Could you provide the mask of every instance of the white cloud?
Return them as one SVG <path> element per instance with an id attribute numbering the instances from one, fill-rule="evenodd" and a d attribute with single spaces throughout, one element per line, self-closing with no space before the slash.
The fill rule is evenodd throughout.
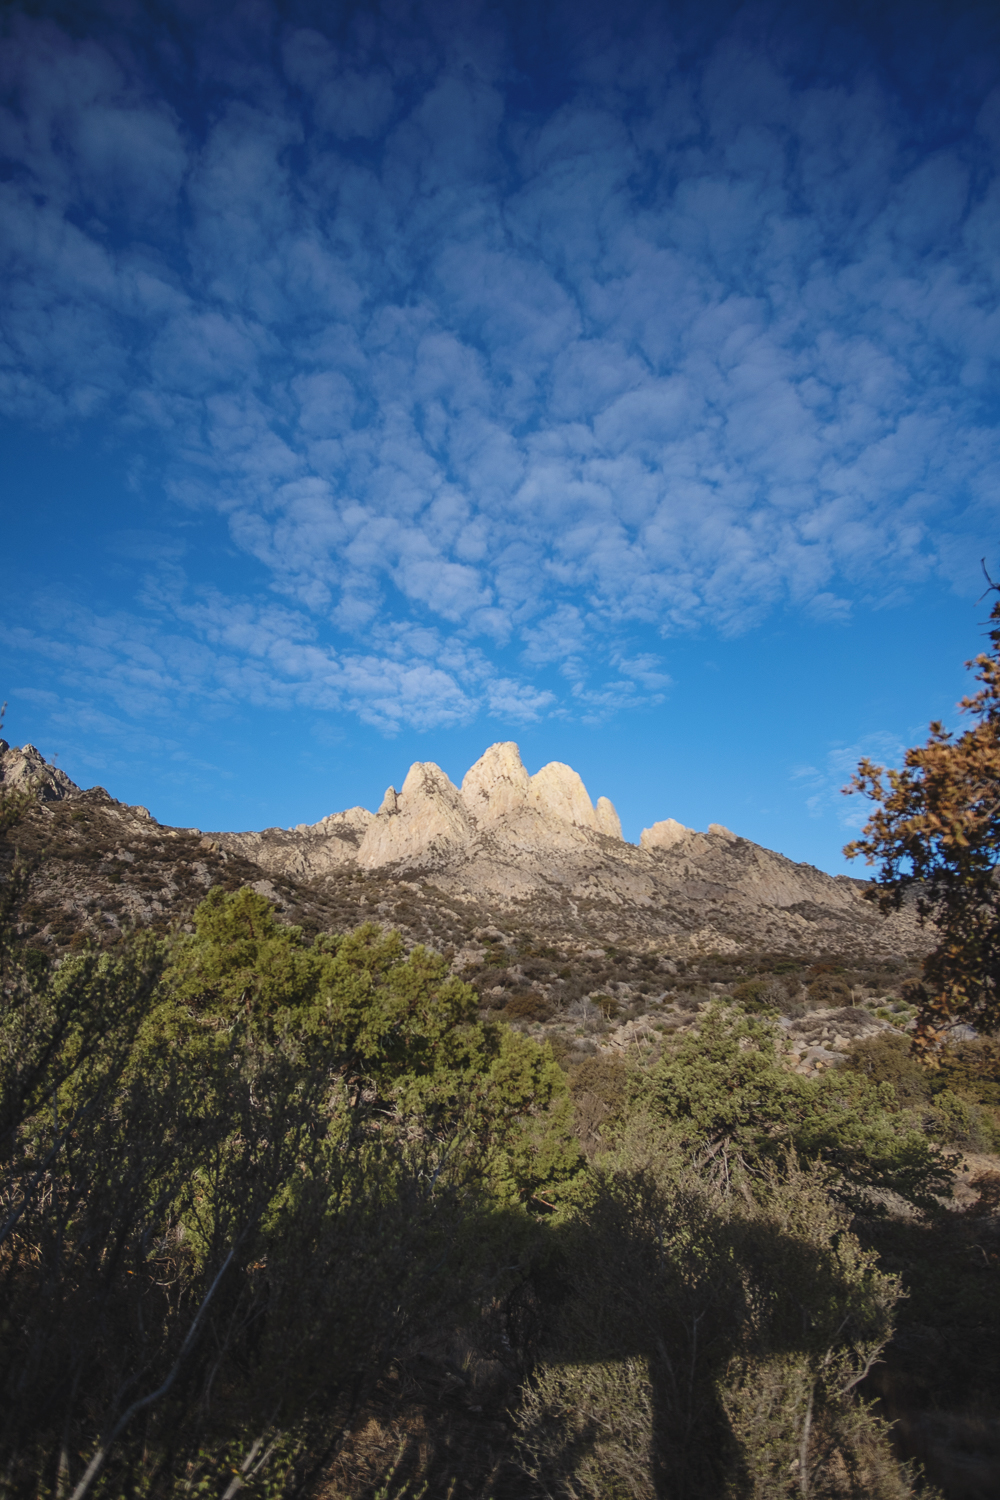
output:
<path id="1" fill-rule="evenodd" d="M 442 636 L 434 629 L 386 624 L 371 631 L 371 650 L 339 651 L 320 640 L 315 622 L 305 611 L 226 596 L 215 589 L 192 591 L 175 565 L 147 580 L 141 598 L 146 614 L 102 614 L 52 594 L 35 602 L 36 627 L 0 626 L 0 635 L 12 659 L 46 659 L 72 695 L 85 695 L 90 704 L 112 703 L 120 713 L 149 725 L 169 722 L 189 705 L 231 712 L 248 707 L 293 708 L 345 711 L 391 734 L 405 726 L 419 730 L 465 724 L 480 711 L 517 722 L 535 721 L 555 700 L 551 692 L 498 673 L 482 650 Z M 95 706 L 93 725 L 118 721 Z"/>
<path id="2" fill-rule="evenodd" d="M 1000 189 L 988 147 L 1000 118 L 996 92 L 982 102 L 974 134 L 920 151 L 901 100 L 867 63 L 803 84 L 791 31 L 779 47 L 734 21 L 684 69 L 668 24 L 653 17 L 575 36 L 556 106 L 523 106 L 512 72 L 510 20 L 415 12 L 404 29 L 371 17 L 336 41 L 316 30 L 288 29 L 266 5 L 259 15 L 279 41 L 280 69 L 248 32 L 238 59 L 215 37 L 212 108 L 196 119 L 183 90 L 154 78 L 124 30 L 113 46 L 25 16 L 11 23 L 3 65 L 0 146 L 12 167 L 0 190 L 0 264 L 7 296 L 0 347 L 0 404 L 25 421 L 122 420 L 135 442 L 154 429 L 170 441 L 169 492 L 185 504 L 224 511 L 235 546 L 265 568 L 288 610 L 236 612 L 223 625 L 189 612 L 187 646 L 167 646 L 154 619 L 128 623 L 149 654 L 144 666 L 122 646 L 110 666 L 91 622 L 78 639 L 96 683 L 133 682 L 144 703 L 172 690 L 309 696 L 391 724 L 458 721 L 493 703 L 533 714 L 554 711 L 551 686 L 514 682 L 496 651 L 511 642 L 531 670 L 560 665 L 572 689 L 560 711 L 602 712 L 664 687 L 669 676 L 622 639 L 631 622 L 668 632 L 701 624 L 744 630 L 782 603 L 833 623 L 936 572 L 955 582 L 995 539 L 1000 438 L 988 401 L 1000 347 Z M 435 653 L 405 659 L 370 649 L 380 624 L 432 633 Z M 443 661 L 478 644 L 479 688 Z"/>
<path id="3" fill-rule="evenodd" d="M 846 790 L 862 758 L 867 758 L 879 766 L 901 768 L 907 748 L 898 737 L 887 731 L 875 731 L 848 745 L 835 746 L 828 751 L 822 768 L 810 765 L 794 768 L 790 778 L 796 786 L 808 794 L 803 800 L 811 818 L 833 816 L 844 829 L 858 832 L 867 821 L 872 809 L 870 802 L 857 794 L 847 794 Z"/>

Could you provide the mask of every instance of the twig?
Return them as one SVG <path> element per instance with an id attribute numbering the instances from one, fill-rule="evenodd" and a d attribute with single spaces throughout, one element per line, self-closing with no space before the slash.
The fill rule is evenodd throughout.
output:
<path id="1" fill-rule="evenodd" d="M 132 1419 L 139 1411 L 152 1404 L 168 1392 L 175 1380 L 185 1356 L 193 1344 L 208 1306 L 236 1252 L 239 1240 L 232 1247 L 205 1296 L 194 1319 L 171 1371 L 158 1389 L 133 1403 L 119 1420 L 106 1442 L 96 1450 L 84 1474 L 69 1500 L 83 1500 L 104 1464 L 112 1447 Z"/>

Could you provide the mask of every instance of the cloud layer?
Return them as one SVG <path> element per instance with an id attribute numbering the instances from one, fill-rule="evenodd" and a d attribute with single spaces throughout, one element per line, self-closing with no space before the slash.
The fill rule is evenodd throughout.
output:
<path id="1" fill-rule="evenodd" d="M 71 656 L 119 697 L 167 690 L 288 700 L 357 713 L 381 727 L 460 723 L 483 710 L 514 720 L 554 712 L 596 716 L 660 695 L 669 681 L 649 637 L 704 626 L 743 631 L 781 605 L 833 622 L 933 574 L 963 582 L 995 531 L 1000 460 L 995 391 L 1000 343 L 1000 90 L 984 65 L 976 12 L 956 41 L 940 11 L 939 65 L 917 106 L 875 34 L 847 36 L 837 10 L 781 25 L 778 11 L 745 9 L 699 36 L 628 8 L 606 29 L 581 9 L 551 11 L 548 36 L 521 9 L 438 5 L 345 13 L 216 6 L 153 34 L 141 20 L 81 30 L 44 15 L 8 12 L 0 72 L 0 259 L 5 300 L 0 358 L 1 409 L 31 425 L 113 422 L 137 447 L 168 454 L 163 480 L 174 504 L 225 514 L 235 547 L 267 572 L 273 603 L 195 589 L 171 560 L 128 615 L 106 621 L 75 606 L 49 631 L 40 615 L 22 643 Z"/>

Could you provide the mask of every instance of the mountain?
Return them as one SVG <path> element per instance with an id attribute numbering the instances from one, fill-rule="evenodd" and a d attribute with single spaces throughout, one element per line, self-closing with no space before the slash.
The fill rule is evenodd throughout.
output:
<path id="1" fill-rule="evenodd" d="M 336 871 L 358 871 L 431 886 L 452 896 L 471 897 L 504 913 L 508 922 L 525 918 L 555 929 L 591 928 L 611 936 L 643 934 L 685 946 L 731 953 L 750 944 L 769 948 L 909 951 L 921 945 L 921 936 L 909 913 L 886 922 L 862 899 L 863 883 L 795 863 L 715 824 L 700 833 L 669 817 L 644 830 L 638 846 L 625 841 L 613 803 L 601 796 L 594 806 L 578 773 L 557 761 L 529 776 L 515 743 L 493 744 L 456 786 L 435 763 L 413 764 L 399 792 L 390 786 L 376 814 L 357 807 L 293 829 L 211 835 L 223 848 L 242 854 L 270 873 L 319 881 Z"/>
<path id="2" fill-rule="evenodd" d="M 349 925 L 373 916 L 437 946 L 463 947 L 483 924 L 593 942 L 649 948 L 678 956 L 756 951 L 911 958 L 928 945 L 911 912 L 881 918 L 863 898 L 863 883 L 789 860 L 713 823 L 702 833 L 667 817 L 643 831 L 638 846 L 624 841 L 615 808 L 605 796 L 594 805 L 578 773 L 556 762 L 529 776 L 515 743 L 492 745 L 456 787 L 439 767 L 426 761 L 412 765 L 399 791 L 389 787 L 376 813 L 358 806 L 291 829 L 212 833 L 160 826 L 146 808 L 119 803 L 100 787 L 84 792 L 29 744 L 17 749 L 0 740 L 0 785 L 13 789 L 35 787 L 38 803 L 26 835 L 29 846 L 50 854 L 34 901 L 39 940 L 67 941 L 67 933 L 119 929 L 128 923 L 185 921 L 198 897 L 212 884 L 253 884 L 310 929 Z"/>

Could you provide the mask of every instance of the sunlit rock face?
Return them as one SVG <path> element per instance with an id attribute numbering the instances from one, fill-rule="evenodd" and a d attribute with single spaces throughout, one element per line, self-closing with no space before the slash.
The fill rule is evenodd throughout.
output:
<path id="1" fill-rule="evenodd" d="M 566 764 L 553 762 L 541 768 L 530 780 L 530 803 L 546 820 L 550 819 L 599 832 L 596 813 L 580 776 Z"/>
<path id="2" fill-rule="evenodd" d="M 603 796 L 598 799 L 595 810 L 598 828 L 605 836 L 621 840 L 623 837 L 620 820 L 613 803 L 607 798 Z"/>
<path id="3" fill-rule="evenodd" d="M 465 805 L 470 815 L 481 828 L 489 827 L 507 817 L 522 812 L 527 804 L 531 780 L 521 760 L 517 745 L 512 742 L 503 742 L 492 745 L 466 774 L 462 782 L 461 793 Z"/>
<path id="4" fill-rule="evenodd" d="M 687 840 L 695 832 L 675 819 L 669 818 L 654 823 L 651 827 L 643 830 L 640 836 L 640 847 L 647 850 L 660 849 L 671 849 Z"/>
<path id="5" fill-rule="evenodd" d="M 42 755 L 34 745 L 27 743 L 21 747 L 10 747 L 5 740 L 0 739 L 0 784 L 7 790 L 16 792 L 31 790 L 43 801 L 60 801 L 78 794 L 80 790 L 61 770 L 45 761 Z"/>
<path id="6" fill-rule="evenodd" d="M 440 860 L 465 848 L 473 835 L 473 825 L 462 795 L 442 770 L 432 762 L 413 764 L 398 795 L 389 788 L 379 813 L 368 827 L 358 850 L 358 865 L 365 870 L 391 864 L 421 863 L 430 855 Z"/>
<path id="7" fill-rule="evenodd" d="M 358 850 L 358 864 L 365 870 L 390 865 L 420 865 L 443 862 L 456 855 L 473 853 L 482 837 L 488 834 L 491 848 L 511 844 L 525 854 L 579 842 L 576 833 L 598 834 L 622 841 L 620 823 L 612 803 L 603 797 L 595 808 L 579 775 L 571 767 L 554 761 L 530 777 L 513 742 L 493 744 L 464 776 L 461 789 L 456 788 L 442 770 L 431 762 L 413 765 L 399 794 L 390 787 Z"/>

